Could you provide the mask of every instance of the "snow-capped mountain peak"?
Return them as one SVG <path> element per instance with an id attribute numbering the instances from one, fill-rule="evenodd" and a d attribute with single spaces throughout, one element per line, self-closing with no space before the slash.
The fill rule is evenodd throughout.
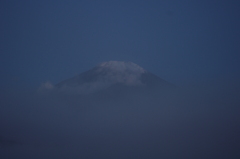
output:
<path id="1" fill-rule="evenodd" d="M 105 69 L 108 69 L 112 71 L 121 72 L 127 71 L 142 74 L 140 73 L 144 73 L 146 71 L 143 68 L 132 62 L 116 61 L 111 61 L 107 62 L 104 62 L 98 65 L 97 67 Z"/>
<path id="2" fill-rule="evenodd" d="M 169 84 L 165 81 L 153 74 L 147 71 L 133 62 L 115 61 L 111 61 L 107 62 L 104 62 L 99 64 L 93 68 L 74 77 L 61 82 L 54 86 L 57 88 L 61 90 L 73 90 L 82 93 L 89 93 L 94 92 L 119 84 L 127 86 L 145 86 L 149 87 L 164 86 Z"/>

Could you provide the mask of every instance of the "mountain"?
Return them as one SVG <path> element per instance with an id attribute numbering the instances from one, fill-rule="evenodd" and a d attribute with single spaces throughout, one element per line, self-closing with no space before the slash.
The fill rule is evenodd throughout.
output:
<path id="1" fill-rule="evenodd" d="M 227 89 L 222 86 L 210 87 L 176 88 L 171 84 L 131 62 L 121 62 L 111 61 L 102 63 L 87 71 L 53 86 L 49 82 L 44 85 L 50 90 L 35 93 L 15 92 L 11 94 L 0 93 L 1 104 L 0 109 L 0 159 L 21 158 L 29 159 L 36 158 L 67 158 L 76 159 L 82 158 L 94 159 L 98 158 L 111 159 L 130 159 L 135 158 L 139 159 L 176 158 L 184 159 L 197 158 L 211 159 L 218 158 L 229 158 L 240 159 L 240 135 L 240 106 L 240 87 L 227 83 Z M 74 91 L 80 92 L 85 94 L 74 93 Z"/>
<path id="2" fill-rule="evenodd" d="M 155 75 L 147 71 L 138 65 L 132 62 L 114 61 L 105 62 L 101 63 L 93 68 L 76 76 L 69 79 L 63 81 L 55 85 L 55 88 L 64 91 L 75 91 L 80 93 L 87 94 L 94 92 L 97 92 L 101 90 L 112 89 L 143 89 L 147 88 L 154 89 L 161 89 L 173 87 L 175 86 L 173 85 Z"/>

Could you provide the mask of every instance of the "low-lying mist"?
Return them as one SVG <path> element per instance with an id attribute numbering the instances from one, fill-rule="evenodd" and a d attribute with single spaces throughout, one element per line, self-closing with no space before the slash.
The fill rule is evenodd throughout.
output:
<path id="1" fill-rule="evenodd" d="M 42 158 L 46 159 L 61 158 L 137 158 L 184 158 L 200 158 L 240 158 L 240 152 L 240 88 L 238 83 L 214 83 L 216 84 L 201 85 L 154 92 L 148 91 L 141 91 L 135 94 L 123 92 L 116 95 L 113 92 L 109 93 L 103 93 L 99 92 L 91 95 L 84 95 L 43 91 L 42 92 L 2 91 L 0 95 L 1 106 L 0 109 L 0 159 L 21 158 Z"/>

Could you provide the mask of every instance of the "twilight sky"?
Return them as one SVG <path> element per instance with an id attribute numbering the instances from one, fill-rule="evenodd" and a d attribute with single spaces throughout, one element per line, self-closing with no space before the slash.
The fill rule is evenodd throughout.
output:
<path id="1" fill-rule="evenodd" d="M 49 81 L 55 84 L 63 80 L 85 71 L 91 68 L 101 62 L 112 60 L 127 61 L 131 61 L 137 64 L 164 79 L 175 84 L 180 85 L 193 82 L 202 82 L 220 79 L 240 79 L 240 55 L 240 2 L 233 0 L 226 1 L 214 0 L 150 0 L 146 1 L 140 0 L 123 0 L 119 1 L 113 0 L 92 1 L 82 0 L 43 0 L 39 1 L 35 0 L 0 0 L 0 77 L 1 88 L 9 88 L 17 86 L 26 86 L 36 88 L 44 82 Z"/>

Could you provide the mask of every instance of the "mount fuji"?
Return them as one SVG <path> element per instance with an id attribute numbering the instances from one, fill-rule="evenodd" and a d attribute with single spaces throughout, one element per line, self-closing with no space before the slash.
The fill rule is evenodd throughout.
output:
<path id="1" fill-rule="evenodd" d="M 162 89 L 174 87 L 174 85 L 149 72 L 138 65 L 132 62 L 116 61 L 111 61 L 107 62 L 104 62 L 97 65 L 91 69 L 76 76 L 69 79 L 63 81 L 59 83 L 54 86 L 57 90 L 66 91 L 72 91 L 84 94 L 87 94 L 104 90 L 115 89 L 124 89 L 122 88 L 130 89 L 128 88 L 135 89 Z"/>

